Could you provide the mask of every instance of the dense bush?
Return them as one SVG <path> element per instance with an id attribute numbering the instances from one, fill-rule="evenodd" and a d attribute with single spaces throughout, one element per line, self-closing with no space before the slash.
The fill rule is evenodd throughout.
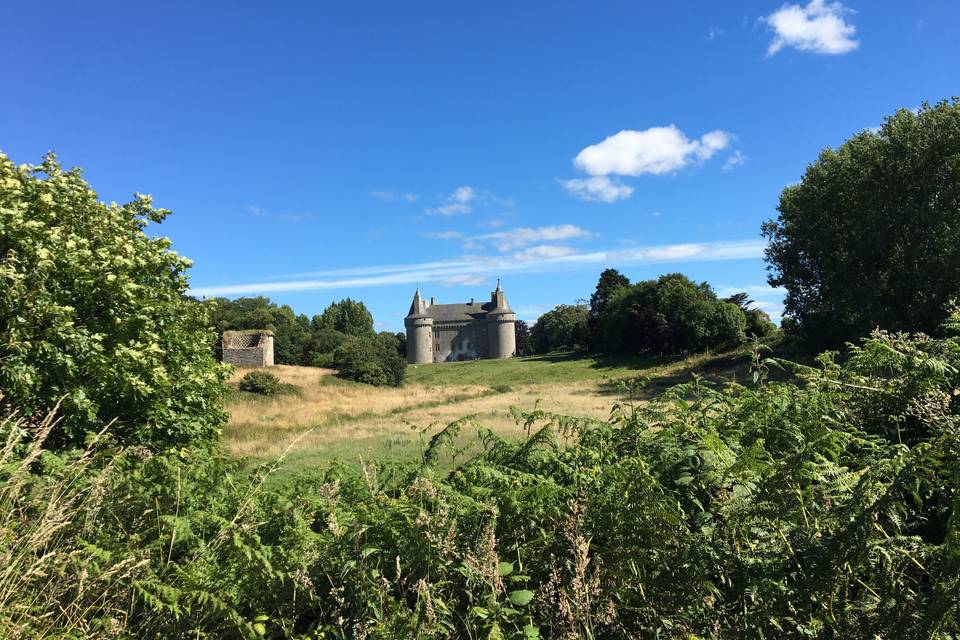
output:
<path id="1" fill-rule="evenodd" d="M 552 310 L 542 314 L 530 331 L 530 343 L 534 352 L 539 353 L 545 353 L 553 351 L 573 351 L 586 349 L 588 341 L 588 311 L 586 305 L 559 305 Z"/>
<path id="2" fill-rule="evenodd" d="M 171 251 L 169 239 L 149 236 L 143 231 L 149 223 L 160 223 L 170 212 L 152 207 L 150 197 L 137 194 L 132 202 L 122 205 L 102 203 L 77 170 L 64 171 L 50 154 L 39 167 L 18 166 L 0 153 L 0 387 L 2 402 L 28 416 L 60 404 L 62 419 L 51 436 L 51 443 L 76 443 L 107 424 L 114 437 L 123 442 L 159 447 L 216 439 L 225 418 L 221 402 L 226 369 L 213 360 L 214 337 L 203 308 L 185 297 L 190 261 Z"/>
<path id="3" fill-rule="evenodd" d="M 764 235 L 771 240 L 766 253 L 771 273 L 770 284 L 786 288 L 785 313 L 795 318 L 797 332 L 813 346 L 836 346 L 876 328 L 936 333 L 944 317 L 944 308 L 951 299 L 960 297 L 960 99 L 912 110 L 902 109 L 887 119 L 879 131 L 864 131 L 835 149 L 827 149 L 807 169 L 799 183 L 785 188 L 779 200 L 779 218 L 764 225 Z"/>
<path id="4" fill-rule="evenodd" d="M 267 371 L 257 370 L 246 373 L 241 379 L 238 384 L 239 390 L 262 395 L 275 395 L 280 394 L 283 388 L 279 378 L 275 375 Z"/>
<path id="5" fill-rule="evenodd" d="M 82 455 L 52 455 L 39 449 L 46 428 L 3 421 L 8 444 L 0 452 L 0 603 L 0 636 L 184 638 L 258 637 L 483 638 L 954 638 L 960 631 L 960 345 L 955 341 L 879 333 L 839 360 L 825 353 L 815 369 L 756 358 L 754 385 L 714 388 L 696 378 L 641 406 L 621 405 L 608 422 L 532 413 L 519 416 L 530 435 L 516 443 L 482 430 L 474 456 L 444 473 L 453 455 L 464 456 L 458 432 L 470 423 L 454 422 L 432 438 L 418 466 L 335 468 L 274 490 L 215 455 L 193 450 L 158 456 L 96 448 Z M 765 373 L 773 365 L 794 368 L 803 384 L 767 382 Z M 43 474 L 28 473 L 30 459 L 42 464 Z M 36 435 L 33 446 L 16 445 L 29 433 Z"/>
<path id="6" fill-rule="evenodd" d="M 405 376 L 407 363 L 405 358 L 397 352 L 398 341 L 392 333 L 380 336 L 368 337 L 349 337 L 332 353 L 331 364 L 341 377 L 363 383 L 380 386 L 400 386 Z"/>

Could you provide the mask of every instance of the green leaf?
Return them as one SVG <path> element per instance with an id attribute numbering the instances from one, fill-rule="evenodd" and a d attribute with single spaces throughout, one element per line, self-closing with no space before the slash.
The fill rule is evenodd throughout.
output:
<path id="1" fill-rule="evenodd" d="M 509 575 L 513 572 L 514 568 L 513 563 L 504 561 L 503 561 L 498 564 L 498 572 L 501 577 L 504 577 Z"/>
<path id="2" fill-rule="evenodd" d="M 534 592 L 527 590 L 517 590 L 510 593 L 508 597 L 511 602 L 517 605 L 526 605 L 534 598 Z"/>

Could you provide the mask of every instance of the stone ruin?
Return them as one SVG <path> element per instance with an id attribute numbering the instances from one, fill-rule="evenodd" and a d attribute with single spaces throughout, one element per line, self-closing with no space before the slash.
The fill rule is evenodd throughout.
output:
<path id="1" fill-rule="evenodd" d="M 268 367 L 274 365 L 274 332 L 267 330 L 246 330 L 242 331 L 224 331 L 222 341 L 222 362 L 240 367 Z"/>

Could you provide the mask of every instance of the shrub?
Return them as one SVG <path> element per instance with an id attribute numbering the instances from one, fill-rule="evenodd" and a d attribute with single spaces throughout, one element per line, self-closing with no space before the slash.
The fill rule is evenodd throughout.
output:
<path id="1" fill-rule="evenodd" d="M 150 196 L 137 194 L 127 205 L 103 204 L 76 168 L 65 172 L 51 153 L 40 166 L 17 166 L 0 152 L 0 387 L 4 394 L 3 402 L 25 415 L 39 415 L 60 402 L 62 421 L 55 427 L 48 444 L 82 443 L 88 433 L 109 424 L 110 433 L 121 442 L 160 448 L 216 439 L 227 416 L 221 407 L 227 370 L 213 358 L 215 336 L 202 306 L 186 297 L 188 260 L 171 251 L 169 239 L 145 234 L 148 223 L 160 223 L 170 212 L 152 207 Z"/>
<path id="2" fill-rule="evenodd" d="M 283 388 L 279 379 L 277 376 L 267 371 L 256 370 L 246 373 L 239 382 L 238 387 L 241 391 L 263 395 L 275 395 L 280 394 Z"/>

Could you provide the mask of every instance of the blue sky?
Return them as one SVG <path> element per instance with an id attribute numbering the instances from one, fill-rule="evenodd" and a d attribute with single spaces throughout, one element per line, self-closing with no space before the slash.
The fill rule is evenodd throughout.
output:
<path id="1" fill-rule="evenodd" d="M 528 321 L 555 305 L 589 297 L 601 269 L 612 265 L 637 280 L 679 270 L 722 291 L 748 290 L 766 310 L 778 314 L 781 293 L 767 288 L 759 224 L 774 216 L 779 193 L 824 149 L 882 121 L 891 112 L 960 94 L 960 4 L 952 0 L 905 2 L 691 2 L 313 2 L 17 3 L 6 6 L 0 29 L 7 61 L 0 69 L 0 148 L 17 162 L 35 162 L 54 149 L 65 165 L 79 165 L 104 200 L 125 201 L 138 190 L 175 213 L 150 232 L 172 238 L 176 250 L 194 260 L 191 284 L 198 295 L 267 295 L 306 314 L 318 313 L 332 300 L 347 296 L 366 301 L 381 329 L 399 330 L 415 286 L 441 303 L 486 297 L 500 275 L 512 306 Z"/>

